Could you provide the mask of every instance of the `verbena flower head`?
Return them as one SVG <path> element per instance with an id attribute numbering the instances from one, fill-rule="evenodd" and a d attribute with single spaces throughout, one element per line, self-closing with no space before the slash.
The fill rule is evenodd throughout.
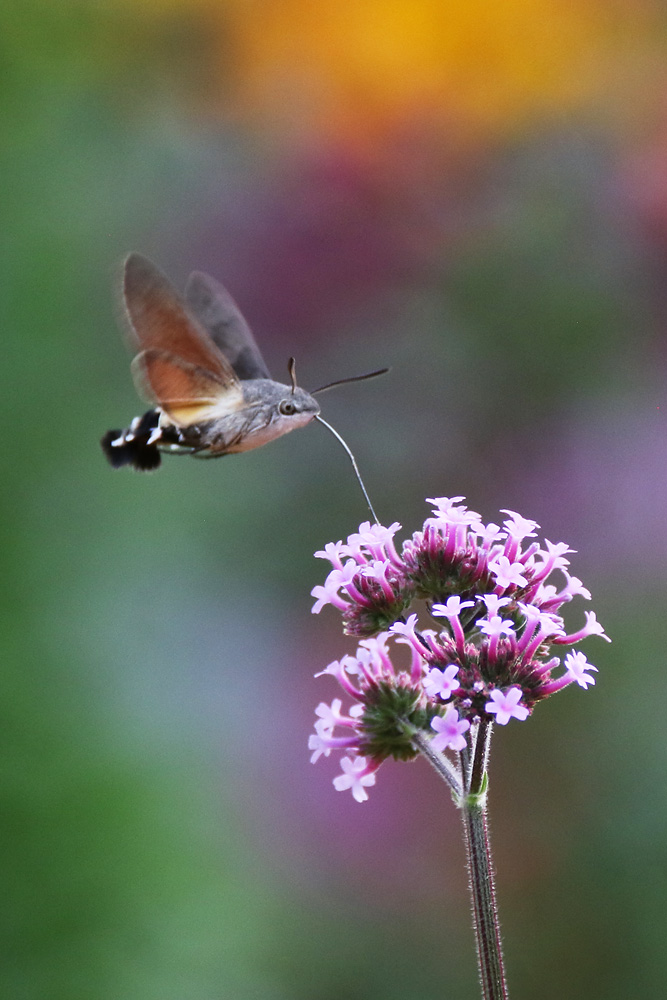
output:
<path id="1" fill-rule="evenodd" d="M 401 525 L 386 527 L 365 522 L 346 542 L 330 543 L 315 556 L 329 560 L 333 566 L 323 586 L 313 588 L 315 614 L 329 603 L 341 611 L 345 633 L 360 638 L 356 652 L 328 665 L 321 673 L 334 676 L 351 704 L 345 711 L 341 699 L 318 706 L 315 733 L 309 738 L 313 761 L 335 749 L 344 749 L 343 772 L 334 782 L 337 789 L 351 789 L 357 801 L 365 800 L 376 770 L 386 757 L 409 761 L 418 754 L 412 738 L 417 731 L 430 733 L 432 750 L 463 750 L 472 728 L 482 721 L 505 725 L 512 719 L 525 720 L 539 701 L 575 682 L 585 689 L 595 683 L 594 668 L 581 651 L 567 652 L 562 667 L 557 651 L 596 634 L 609 641 L 593 612 L 586 612 L 584 626 L 568 635 L 559 610 L 576 596 L 590 600 L 590 592 L 568 571 L 570 550 L 564 542 L 537 541 L 537 524 L 508 509 L 502 525 L 486 524 L 456 498 L 432 498 L 433 513 L 398 553 L 393 540 Z M 416 612 L 405 616 L 416 599 L 421 599 L 436 628 L 420 626 Z"/>

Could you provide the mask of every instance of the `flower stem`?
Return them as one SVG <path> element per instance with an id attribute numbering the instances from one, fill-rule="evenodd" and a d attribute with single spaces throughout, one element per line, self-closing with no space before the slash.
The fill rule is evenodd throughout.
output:
<path id="1" fill-rule="evenodd" d="M 481 721 L 467 790 L 461 801 L 461 808 L 468 865 L 474 927 L 476 939 L 480 979 L 483 1000 L 507 1000 L 508 996 L 504 973 L 501 943 L 486 808 L 488 778 L 487 773 L 487 759 L 492 725 Z"/>

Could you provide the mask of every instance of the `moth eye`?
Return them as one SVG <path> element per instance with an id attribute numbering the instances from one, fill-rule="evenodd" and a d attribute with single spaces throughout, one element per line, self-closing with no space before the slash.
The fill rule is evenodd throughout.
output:
<path id="1" fill-rule="evenodd" d="M 288 400 L 282 400 L 279 405 L 279 412 L 283 415 L 293 415 L 296 411 L 296 407 L 294 403 Z"/>

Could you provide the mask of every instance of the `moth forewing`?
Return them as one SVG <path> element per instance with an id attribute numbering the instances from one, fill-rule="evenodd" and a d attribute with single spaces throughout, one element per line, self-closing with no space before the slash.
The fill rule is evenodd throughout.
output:
<path id="1" fill-rule="evenodd" d="M 138 351 L 153 350 L 162 351 L 190 364 L 198 366 L 224 382 L 237 379 L 231 365 L 196 318 L 190 314 L 178 293 L 158 268 L 140 254 L 132 254 L 126 259 L 123 290 L 131 340 Z"/>
<path id="2" fill-rule="evenodd" d="M 193 272 L 188 279 L 185 292 L 187 305 L 228 360 L 241 380 L 262 379 L 271 379 L 270 373 L 247 322 L 229 292 L 219 283 L 209 276 L 201 272 Z"/>

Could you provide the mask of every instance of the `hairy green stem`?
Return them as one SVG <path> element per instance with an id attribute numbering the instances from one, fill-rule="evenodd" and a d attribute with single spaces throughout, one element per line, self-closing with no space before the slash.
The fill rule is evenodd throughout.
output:
<path id="1" fill-rule="evenodd" d="M 479 728 L 473 761 L 469 773 L 469 784 L 461 803 L 461 809 L 468 865 L 470 889 L 481 986 L 483 1000 L 507 1000 L 508 995 L 505 979 L 489 835 L 487 812 L 487 762 L 491 732 L 491 723 L 481 722 Z"/>
<path id="2" fill-rule="evenodd" d="M 460 753 L 460 772 L 445 754 L 434 751 L 429 737 L 423 732 L 411 729 L 410 734 L 413 743 L 449 786 L 462 815 L 479 970 L 483 1000 L 507 1000 L 508 996 L 505 980 L 486 809 L 488 780 L 487 766 L 492 726 L 490 722 L 480 722 L 470 734 L 470 744 Z"/>

